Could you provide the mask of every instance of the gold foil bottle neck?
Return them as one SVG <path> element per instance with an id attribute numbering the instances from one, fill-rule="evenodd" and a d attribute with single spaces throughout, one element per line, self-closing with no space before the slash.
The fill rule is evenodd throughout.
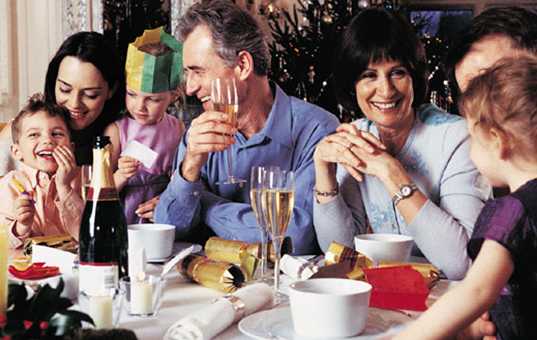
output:
<path id="1" fill-rule="evenodd" d="M 119 199 L 113 177 L 110 158 L 110 144 L 109 144 L 102 148 L 93 148 L 93 162 L 91 184 L 88 193 L 88 200 L 115 200 Z"/>

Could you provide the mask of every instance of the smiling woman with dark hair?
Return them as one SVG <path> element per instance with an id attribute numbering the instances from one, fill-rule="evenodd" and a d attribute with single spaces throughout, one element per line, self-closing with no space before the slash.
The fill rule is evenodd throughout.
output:
<path id="1" fill-rule="evenodd" d="M 64 41 L 48 65 L 45 84 L 45 99 L 52 103 L 56 103 L 69 111 L 68 121 L 72 131 L 72 139 L 75 144 L 75 152 L 78 165 L 91 163 L 91 149 L 94 136 L 102 134 L 107 125 L 119 118 L 124 102 L 125 85 L 123 71 L 118 57 L 113 46 L 108 43 L 102 34 L 95 32 L 80 32 L 72 35 Z M 0 138 L 0 157 L 7 160 L 0 162 L 0 176 L 15 168 L 16 164 L 10 156 L 9 145 L 11 138 L 9 133 L 10 129 L 6 127 L 2 131 Z"/>
<path id="2" fill-rule="evenodd" d="M 351 246 L 354 235 L 366 232 L 407 234 L 413 237 L 416 245 L 414 255 L 423 255 L 452 279 L 463 278 L 470 262 L 466 253 L 466 245 L 479 212 L 490 192 L 490 187 L 483 180 L 470 159 L 468 137 L 465 122 L 461 117 L 451 115 L 430 104 L 424 104 L 427 79 L 425 58 L 417 37 L 412 28 L 404 18 L 395 13 L 377 9 L 363 11 L 353 19 L 345 30 L 336 56 L 334 73 L 340 101 L 352 110 L 358 108 L 365 117 L 350 124 L 341 124 L 336 133 L 325 138 L 318 144 L 314 156 L 316 179 L 314 214 L 314 224 L 320 245 L 325 250 L 333 240 Z"/>
<path id="3" fill-rule="evenodd" d="M 64 41 L 49 64 L 46 76 L 45 89 L 45 95 L 47 100 L 65 107 L 70 113 L 69 122 L 73 131 L 73 138 L 76 148 L 77 164 L 90 164 L 92 141 L 94 136 L 101 135 L 108 124 L 118 119 L 124 104 L 125 85 L 123 70 L 114 48 L 109 43 L 102 34 L 95 32 L 79 32 L 71 36 Z"/>
<path id="4" fill-rule="evenodd" d="M 343 34 L 334 63 L 335 89 L 338 100 L 349 109 L 364 114 L 357 100 L 354 87 L 364 71 L 369 67 L 370 63 L 379 63 L 389 60 L 397 60 L 408 72 L 412 83 L 414 98 L 411 105 L 415 108 L 419 107 L 424 101 L 427 90 L 427 83 L 426 62 L 424 52 L 413 29 L 402 16 L 387 11 L 373 10 L 352 20 Z M 378 20 L 388 25 L 383 27 L 378 26 Z M 372 30 L 371 27 L 378 27 L 378 30 Z"/>

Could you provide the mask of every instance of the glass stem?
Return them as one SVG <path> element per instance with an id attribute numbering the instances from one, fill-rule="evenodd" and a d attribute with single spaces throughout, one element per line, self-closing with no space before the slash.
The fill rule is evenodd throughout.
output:
<path id="1" fill-rule="evenodd" d="M 275 259 L 274 274 L 275 272 L 274 280 L 274 284 L 275 292 L 278 293 L 279 289 L 279 266 L 280 258 L 277 254 L 276 256 Z"/>
<path id="2" fill-rule="evenodd" d="M 279 303 L 280 273 L 280 259 L 283 236 L 278 236 L 273 238 L 273 243 L 275 255 L 274 268 L 274 303 L 277 304 Z"/>
<path id="3" fill-rule="evenodd" d="M 263 226 L 261 229 L 261 251 L 260 272 L 260 277 L 262 281 L 265 277 L 267 272 L 268 254 L 268 234 L 265 228 Z"/>
<path id="4" fill-rule="evenodd" d="M 232 158 L 232 154 L 231 145 L 226 151 L 227 159 L 228 167 L 227 165 L 228 174 L 228 178 L 233 178 L 233 173 Z"/>

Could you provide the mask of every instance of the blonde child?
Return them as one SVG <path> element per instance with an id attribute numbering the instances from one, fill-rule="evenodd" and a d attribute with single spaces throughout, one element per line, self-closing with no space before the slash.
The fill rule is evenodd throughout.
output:
<path id="1" fill-rule="evenodd" d="M 452 337 L 460 330 L 469 325 L 488 309 L 496 326 L 498 339 L 537 339 L 537 324 L 534 320 L 534 294 L 537 290 L 537 60 L 526 58 L 502 60 L 485 73 L 471 81 L 459 104 L 461 111 L 467 118 L 471 139 L 471 156 L 478 169 L 495 186 L 508 186 L 512 194 L 488 202 L 481 212 L 468 245 L 468 254 L 474 261 L 465 279 L 453 289 L 449 291 L 415 322 L 411 324 L 394 339 L 444 339 Z"/>
<path id="2" fill-rule="evenodd" d="M 77 239 L 83 204 L 74 153 L 69 130 L 66 120 L 67 112 L 57 105 L 45 102 L 41 95 L 34 95 L 17 115 L 11 124 L 12 144 L 11 149 L 13 157 L 21 162 L 21 169 L 8 172 L 0 181 L 0 196 L 2 200 L 0 207 L 0 225 L 7 227 L 11 249 L 20 248 L 27 237 L 61 234 L 68 234 Z"/>
<path id="3" fill-rule="evenodd" d="M 152 218 L 153 210 L 158 200 L 158 196 L 166 187 L 169 182 L 172 165 L 176 150 L 185 128 L 181 121 L 165 112 L 171 103 L 177 100 L 181 65 L 181 45 L 171 36 L 158 27 L 157 29 L 147 30 L 129 46 L 125 68 L 127 81 L 126 99 L 127 116 L 109 125 L 104 133 L 111 137 L 112 149 L 112 164 L 114 171 L 114 180 L 124 207 L 126 217 L 129 224 Z M 135 158 L 121 155 L 122 151 L 133 141 L 140 143 L 156 152 L 157 156 L 152 165 L 148 168 Z"/>

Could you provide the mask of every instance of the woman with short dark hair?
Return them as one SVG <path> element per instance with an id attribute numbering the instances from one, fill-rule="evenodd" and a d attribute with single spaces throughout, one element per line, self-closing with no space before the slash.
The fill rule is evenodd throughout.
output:
<path id="1" fill-rule="evenodd" d="M 465 121 L 460 117 L 449 114 L 430 104 L 423 104 L 427 89 L 427 79 L 425 57 L 414 30 L 404 18 L 395 13 L 380 9 L 369 9 L 363 11 L 353 19 L 345 30 L 336 55 L 334 74 L 340 101 L 349 108 L 358 109 L 365 117 L 352 123 L 340 125 L 336 133 L 325 138 L 317 145 L 314 157 L 316 176 L 314 224 L 321 248 L 326 249 L 331 241 L 335 241 L 352 246 L 354 235 L 368 232 L 405 234 L 413 237 L 416 247 L 414 254 L 422 254 L 451 279 L 461 279 L 469 266 L 466 245 L 479 212 L 490 193 L 490 186 L 484 182 L 470 159 L 468 137 Z"/>

